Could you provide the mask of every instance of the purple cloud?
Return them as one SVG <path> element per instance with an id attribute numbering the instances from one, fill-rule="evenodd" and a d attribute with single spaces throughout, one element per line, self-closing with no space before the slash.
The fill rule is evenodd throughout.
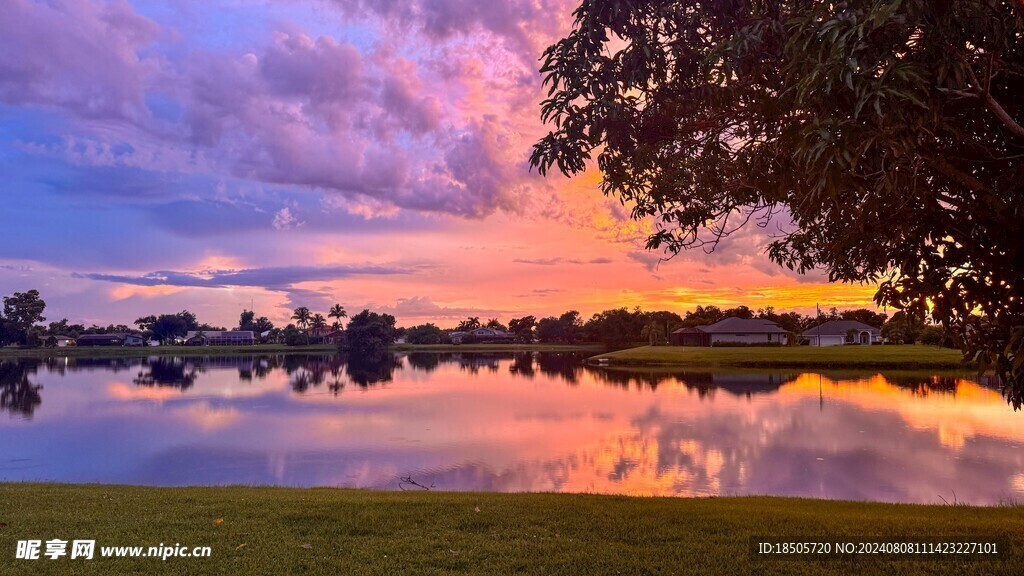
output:
<path id="1" fill-rule="evenodd" d="M 497 317 L 510 311 L 490 309 L 485 309 L 478 307 L 452 307 L 442 306 L 432 301 L 431 297 L 423 296 L 414 296 L 409 298 L 399 298 L 395 305 L 380 305 L 371 303 L 359 309 L 365 308 L 390 314 L 400 319 L 405 318 L 436 318 L 459 319 L 471 316 Z"/>
<path id="2" fill-rule="evenodd" d="M 454 36 L 485 32 L 504 39 L 517 54 L 532 65 L 539 55 L 538 37 L 544 38 L 552 36 L 559 30 L 561 19 L 570 15 L 574 3 L 566 0 L 508 0 L 497 2 L 482 2 L 478 0 L 333 0 L 347 17 L 363 17 L 368 14 L 388 20 L 400 28 L 419 30 L 432 40 L 445 40 Z"/>
<path id="3" fill-rule="evenodd" d="M 577 259 L 568 259 L 561 257 L 553 257 L 551 258 L 527 259 L 514 259 L 513 262 L 517 263 L 546 266 L 567 265 L 598 264 L 609 264 L 613 262 L 612 259 L 603 257 L 593 258 L 585 261 Z"/>
<path id="4" fill-rule="evenodd" d="M 393 275 L 414 273 L 418 268 L 410 267 L 367 265 L 359 266 L 340 265 L 342 266 L 303 266 L 271 267 L 235 270 L 216 270 L 197 272 L 157 271 L 140 276 L 134 276 L 93 273 L 73 273 L 71 277 L 143 286 L 169 286 L 219 288 L 232 286 L 239 287 L 259 287 L 271 290 L 280 290 L 299 283 L 315 281 L 329 281 L 352 276 L 371 275 Z"/>
<path id="5" fill-rule="evenodd" d="M 103 2 L 76 0 L 52 0 L 48 2 L 33 2 L 26 0 L 4 0 L 0 20 L 0 100 L 15 105 L 40 105 L 66 108 L 78 116 L 89 118 L 138 118 L 143 114 L 145 82 L 156 71 L 156 62 L 140 56 L 140 52 L 162 33 L 157 24 L 137 14 L 126 0 Z"/>
<path id="6" fill-rule="evenodd" d="M 139 15 L 126 0 L 34 3 L 23 0 L 10 0 L 0 25 L 0 101 L 19 106 L 47 106 L 64 110 L 75 129 L 57 140 L 30 144 L 32 149 L 77 164 L 135 168 L 164 175 L 199 174 L 302 188 L 359 202 L 372 201 L 412 210 L 481 218 L 497 210 L 518 212 L 526 201 L 522 193 L 540 181 L 526 169 L 527 142 L 520 142 L 518 129 L 485 110 L 467 109 L 460 101 L 472 82 L 482 82 L 478 65 L 465 66 L 478 55 L 453 58 L 453 46 L 440 47 L 440 53 L 401 49 L 401 38 L 388 38 L 367 49 L 331 36 L 312 37 L 299 31 L 280 32 L 240 49 L 197 49 L 173 30 Z M 428 35 L 450 35 L 475 23 L 504 37 L 525 39 L 525 21 L 539 10 L 534 4 L 484 9 L 467 2 L 416 3 L 411 9 L 382 5 L 366 12 L 380 19 L 426 17 Z M 511 90 L 492 106 L 503 114 L 502 100 L 518 107 L 540 87 L 532 66 L 528 77 L 515 74 L 503 85 Z M 184 198 L 192 192 L 180 184 L 170 193 Z"/>

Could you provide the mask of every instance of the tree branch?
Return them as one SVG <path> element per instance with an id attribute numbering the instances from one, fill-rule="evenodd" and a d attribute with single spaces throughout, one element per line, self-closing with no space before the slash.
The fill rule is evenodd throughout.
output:
<path id="1" fill-rule="evenodd" d="M 939 172 L 948 177 L 955 182 L 977 192 L 983 192 L 987 194 L 994 194 L 993 189 L 976 177 L 957 168 L 942 158 L 929 158 L 928 163 Z"/>
<path id="2" fill-rule="evenodd" d="M 1016 122 L 996 100 L 987 92 L 981 96 L 986 105 L 1007 129 L 1016 136 L 1020 138 L 1024 138 L 1024 126 Z"/>
<path id="3" fill-rule="evenodd" d="M 955 92 L 961 95 L 970 94 L 983 100 L 986 106 L 1011 133 L 1020 138 L 1024 138 L 1024 126 L 1015 121 L 1005 109 L 992 96 L 989 88 L 993 74 L 993 55 L 989 54 L 989 66 L 984 87 L 978 79 L 971 65 L 965 58 L 961 57 L 966 66 L 970 78 L 971 90 L 966 93 L 962 92 Z M 1023 4 L 1024 0 L 1020 0 Z"/>

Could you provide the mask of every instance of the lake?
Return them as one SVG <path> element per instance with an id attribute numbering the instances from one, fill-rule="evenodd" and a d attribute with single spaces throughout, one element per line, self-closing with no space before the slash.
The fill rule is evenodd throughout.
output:
<path id="1" fill-rule="evenodd" d="M 167 486 L 232 484 L 491 491 L 540 491 L 683 496 L 776 495 L 897 502 L 995 504 L 1024 500 L 1024 414 L 1011 410 L 993 383 L 978 378 L 909 373 L 767 371 L 717 372 L 656 370 L 630 371 L 587 366 L 573 353 L 444 354 L 407 352 L 376 363 L 352 362 L 336 356 L 161 357 L 117 359 L 0 360 L 0 480 L 120 483 Z"/>

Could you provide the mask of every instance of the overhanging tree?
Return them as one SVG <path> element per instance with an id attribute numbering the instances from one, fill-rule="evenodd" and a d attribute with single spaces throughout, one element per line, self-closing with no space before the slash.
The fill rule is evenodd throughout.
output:
<path id="1" fill-rule="evenodd" d="M 827 270 L 831 281 L 879 283 L 876 302 L 921 316 L 928 314 L 958 334 L 968 356 L 1002 373 L 1009 401 L 1019 408 L 1024 397 L 1024 126 L 1024 4 L 1018 0 L 708 0 L 676 1 L 585 0 L 577 10 L 573 31 L 545 51 L 541 71 L 550 90 L 541 115 L 555 129 L 536 144 L 530 162 L 543 174 L 554 168 L 568 175 L 579 173 L 596 155 L 604 192 L 630 205 L 634 218 L 656 221 L 647 247 L 676 253 L 688 248 L 712 246 L 743 225 L 772 226 L 768 256 L 780 265 L 803 272 L 817 267 Z"/>

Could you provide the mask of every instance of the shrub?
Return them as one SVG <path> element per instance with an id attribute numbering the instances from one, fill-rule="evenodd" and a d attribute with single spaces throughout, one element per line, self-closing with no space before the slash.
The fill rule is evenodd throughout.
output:
<path id="1" fill-rule="evenodd" d="M 945 335 L 943 329 L 938 326 L 933 326 L 929 325 L 922 329 L 918 337 L 921 344 L 939 346 L 943 344 Z"/>

